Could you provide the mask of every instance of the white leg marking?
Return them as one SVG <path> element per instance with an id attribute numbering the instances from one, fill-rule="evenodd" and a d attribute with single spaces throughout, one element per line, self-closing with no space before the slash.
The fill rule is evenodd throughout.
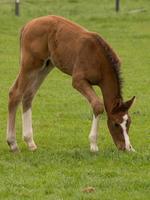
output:
<path id="1" fill-rule="evenodd" d="M 34 142 L 33 137 L 32 121 L 32 113 L 31 108 L 29 109 L 24 113 L 23 113 L 22 117 L 23 121 L 23 136 L 25 141 L 28 145 L 30 150 L 35 150 L 37 148 Z"/>
<path id="2" fill-rule="evenodd" d="M 24 113 L 23 114 L 22 118 L 23 116 L 23 136 L 26 137 L 30 137 L 28 138 L 32 137 L 32 131 L 33 133 L 32 126 L 32 112 L 30 108 L 29 110 L 28 110 Z"/>
<path id="3" fill-rule="evenodd" d="M 97 144 L 98 132 L 99 124 L 99 120 L 100 116 L 98 115 L 96 118 L 93 114 L 93 118 L 91 130 L 89 136 L 90 144 L 90 148 L 91 152 L 97 152 L 99 150 Z"/>
<path id="4" fill-rule="evenodd" d="M 126 123 L 127 125 L 128 116 L 126 113 L 123 117 L 123 122 L 119 125 L 122 127 L 123 131 L 123 133 L 125 141 L 125 146 L 126 150 L 131 151 L 135 151 L 131 144 L 130 145 L 130 140 L 128 135 L 127 132 Z"/>

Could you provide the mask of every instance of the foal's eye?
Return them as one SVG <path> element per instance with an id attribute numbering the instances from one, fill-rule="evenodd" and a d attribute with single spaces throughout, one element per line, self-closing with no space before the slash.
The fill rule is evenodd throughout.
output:
<path id="1" fill-rule="evenodd" d="M 115 127 L 119 127 L 119 124 L 115 123 L 114 125 Z"/>

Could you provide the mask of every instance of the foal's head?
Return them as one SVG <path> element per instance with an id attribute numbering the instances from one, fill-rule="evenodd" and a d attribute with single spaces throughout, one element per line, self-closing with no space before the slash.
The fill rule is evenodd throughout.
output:
<path id="1" fill-rule="evenodd" d="M 129 128 L 131 123 L 131 119 L 128 113 L 128 111 L 131 106 L 132 105 L 135 98 L 134 96 L 133 98 L 126 102 L 121 102 L 123 101 L 119 100 L 113 104 L 110 116 L 108 117 L 108 121 L 107 121 L 110 132 L 114 141 L 114 142 L 119 150 L 135 151 L 130 143 L 129 137 L 128 134 Z"/>

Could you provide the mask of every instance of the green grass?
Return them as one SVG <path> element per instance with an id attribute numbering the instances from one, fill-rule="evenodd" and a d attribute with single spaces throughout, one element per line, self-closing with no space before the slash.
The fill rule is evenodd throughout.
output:
<path id="1" fill-rule="evenodd" d="M 150 108 L 149 104 L 150 100 L 150 95 L 149 91 L 150 83 L 150 11 L 150 0 L 138 0 L 134 1 L 126 0 L 121 0 L 121 10 L 117 15 L 114 11 L 114 1 L 104 0 L 100 1 L 96 0 L 88 0 L 84 1 L 78 0 L 42 0 L 31 0 L 21 1 L 21 17 L 14 16 L 13 4 L 8 1 L 0 0 L 0 199 L 5 200 L 28 200 L 26 199 L 46 200 L 148 200 L 150 196 L 150 158 L 149 154 L 150 148 Z M 17 122 L 16 126 L 18 142 L 22 153 L 16 155 L 9 152 L 5 141 L 8 91 L 18 72 L 19 68 L 18 64 L 19 52 L 19 30 L 26 22 L 35 17 L 50 14 L 61 15 L 73 20 L 92 31 L 98 31 L 111 44 L 121 57 L 122 61 L 122 75 L 124 79 L 124 84 L 123 91 L 125 100 L 135 95 L 138 99 L 130 112 L 132 117 L 132 126 L 130 130 L 131 140 L 134 147 L 138 152 L 134 154 L 118 152 L 111 139 L 106 124 L 106 114 L 101 117 L 99 142 L 100 152 L 95 155 L 89 152 L 88 134 L 91 126 L 91 111 L 85 99 L 71 87 L 71 78 L 56 69 L 48 76 L 37 95 L 33 105 L 33 124 L 35 140 L 38 146 L 38 150 L 33 153 L 28 151 L 21 137 L 21 115 L 20 108 L 17 114 Z M 85 193 L 81 191 L 88 186 L 95 187 L 95 192 L 91 193 Z M 132 10 L 141 9 L 145 10 L 142 12 L 131 12 Z"/>

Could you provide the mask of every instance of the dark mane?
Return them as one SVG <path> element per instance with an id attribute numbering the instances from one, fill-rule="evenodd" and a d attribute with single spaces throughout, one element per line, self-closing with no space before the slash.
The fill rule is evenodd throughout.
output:
<path id="1" fill-rule="evenodd" d="M 122 98 L 122 83 L 123 81 L 121 77 L 121 73 L 120 68 L 121 62 L 118 56 L 110 46 L 102 37 L 97 34 L 95 34 L 97 41 L 103 48 L 105 52 L 106 56 L 110 62 L 114 72 L 115 73 L 118 85 L 119 93 L 119 98 Z"/>

